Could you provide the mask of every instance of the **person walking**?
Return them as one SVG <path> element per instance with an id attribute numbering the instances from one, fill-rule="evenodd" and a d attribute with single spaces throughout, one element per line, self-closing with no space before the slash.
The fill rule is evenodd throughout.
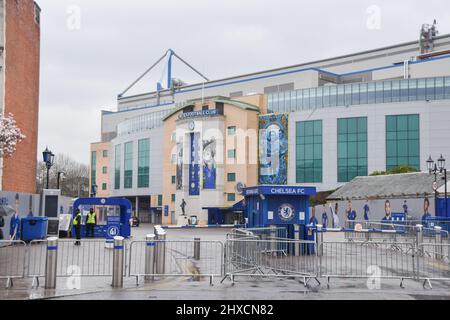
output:
<path id="1" fill-rule="evenodd" d="M 94 209 L 91 208 L 87 216 L 86 221 L 86 237 L 90 238 L 94 238 L 94 230 L 97 223 L 96 212 L 95 214 Z"/>
<path id="2" fill-rule="evenodd" d="M 80 246 L 81 244 L 80 239 L 81 241 L 81 227 L 82 217 L 80 209 L 77 209 L 76 214 L 73 220 L 73 227 L 75 228 L 75 232 L 76 238 L 75 246 Z"/>

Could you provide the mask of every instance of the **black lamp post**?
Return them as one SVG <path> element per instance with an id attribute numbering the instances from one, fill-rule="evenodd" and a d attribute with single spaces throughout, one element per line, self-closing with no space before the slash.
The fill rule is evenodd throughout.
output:
<path id="1" fill-rule="evenodd" d="M 427 161 L 427 167 L 430 173 L 434 173 L 435 177 L 435 181 L 437 181 L 437 174 L 438 172 L 442 174 L 443 172 L 444 176 L 443 179 L 445 183 L 445 208 L 446 216 L 448 216 L 448 212 L 447 193 L 447 170 L 445 167 L 445 163 L 446 159 L 441 155 L 439 159 L 437 160 L 437 164 L 430 156 L 428 160 Z M 436 200 L 437 198 L 437 191 L 436 189 L 435 194 Z"/>
<path id="2" fill-rule="evenodd" d="M 52 167 L 54 163 L 54 159 L 55 155 L 49 150 L 48 151 L 48 146 L 45 151 L 43 153 L 43 160 L 46 166 L 47 170 L 47 176 L 46 189 L 49 189 L 49 171 L 51 167 Z"/>

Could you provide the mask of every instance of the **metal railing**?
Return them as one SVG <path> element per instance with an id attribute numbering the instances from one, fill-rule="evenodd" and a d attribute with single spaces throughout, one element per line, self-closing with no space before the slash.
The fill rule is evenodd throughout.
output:
<path id="1" fill-rule="evenodd" d="M 275 238 L 270 240 L 238 239 L 233 240 L 227 239 L 225 246 L 225 264 L 224 266 L 225 276 L 222 282 L 228 277 L 234 284 L 235 277 L 293 277 L 302 279 L 305 287 L 310 279 L 315 279 L 318 283 L 319 270 L 317 262 L 316 249 L 316 241 L 290 240 Z"/>
<path id="2" fill-rule="evenodd" d="M 13 279 L 21 278 L 25 278 L 26 252 L 26 243 L 22 241 L 12 241 L 0 240 L 0 279 L 6 279 L 6 287 L 8 288 L 13 285 Z"/>
<path id="3" fill-rule="evenodd" d="M 57 277 L 112 277 L 114 287 L 123 287 L 123 277 L 135 277 L 138 285 L 142 276 L 147 280 L 175 277 L 187 277 L 197 281 L 209 278 L 212 285 L 214 277 L 223 277 L 222 283 L 227 278 L 234 282 L 236 277 L 294 278 L 301 279 L 306 287 L 311 279 L 327 278 L 328 285 L 331 278 L 379 278 L 400 279 L 402 286 L 405 279 L 422 280 L 431 287 L 431 280 L 450 281 L 450 246 L 447 232 L 439 227 L 428 229 L 419 225 L 409 232 L 397 230 L 364 230 L 360 232 L 351 231 L 360 238 L 352 241 L 324 241 L 324 234 L 328 231 L 320 226 L 313 230 L 315 241 L 295 240 L 276 237 L 277 233 L 274 228 L 236 229 L 228 236 L 226 242 L 194 240 L 166 240 L 164 230 L 155 227 L 155 235 L 148 235 L 145 241 L 134 241 L 128 244 L 122 239 L 115 239 L 114 243 L 103 240 L 83 240 L 78 247 L 72 239 L 60 239 L 33 241 L 27 245 L 21 241 L 0 241 L 0 279 L 7 279 L 7 288 L 13 285 L 13 278 L 33 278 L 33 283 L 39 285 L 39 278 L 46 278 L 46 287 L 55 288 Z M 412 235 L 408 238 L 403 238 L 404 234 Z"/>
<path id="4" fill-rule="evenodd" d="M 135 241 L 131 243 L 130 247 L 128 276 L 136 278 L 138 284 L 139 278 L 144 277 L 148 280 L 152 280 L 156 277 L 191 277 L 195 280 L 199 281 L 202 277 L 209 277 L 211 285 L 215 276 L 219 277 L 223 275 L 223 262 L 224 252 L 223 243 L 219 241 L 203 241 L 201 239 L 177 241 L 171 240 Z M 153 250 L 152 258 L 149 259 L 149 254 L 146 250 Z"/>
<path id="5" fill-rule="evenodd" d="M 331 278 L 366 278 L 371 277 L 400 279 L 402 284 L 404 279 L 414 279 L 416 275 L 414 264 L 414 246 L 412 243 L 382 242 L 373 242 L 369 243 L 363 242 L 325 242 L 321 244 L 322 248 L 322 253 L 320 257 L 320 273 L 321 277 L 326 278 L 328 286 Z"/>

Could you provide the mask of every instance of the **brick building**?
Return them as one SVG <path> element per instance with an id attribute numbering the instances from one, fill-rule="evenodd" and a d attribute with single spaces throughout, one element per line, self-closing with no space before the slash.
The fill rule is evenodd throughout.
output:
<path id="1" fill-rule="evenodd" d="M 18 146 L 14 156 L 1 160 L 1 190 L 30 193 L 34 193 L 36 189 L 36 173 L 38 130 L 39 98 L 40 41 L 40 8 L 33 0 L 0 0 L 0 38 L 1 54 L 0 61 L 1 65 L 0 80 L 0 111 L 4 114 L 12 113 L 19 127 L 26 137 Z"/>

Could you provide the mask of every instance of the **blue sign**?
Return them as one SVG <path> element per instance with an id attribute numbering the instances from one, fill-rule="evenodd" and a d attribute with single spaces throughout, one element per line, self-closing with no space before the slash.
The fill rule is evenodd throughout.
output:
<path id="1" fill-rule="evenodd" d="M 317 193 L 315 187 L 280 186 L 261 186 L 257 187 L 248 188 L 244 190 L 244 196 L 257 195 L 275 195 L 296 196 L 305 196 L 314 195 Z"/>
<path id="2" fill-rule="evenodd" d="M 166 205 L 164 207 L 164 216 L 167 217 L 169 216 L 169 207 L 170 206 Z"/>
<path id="3" fill-rule="evenodd" d="M 189 196 L 199 196 L 200 194 L 200 154 L 199 156 L 200 148 L 199 149 L 200 133 L 191 133 L 190 157 L 189 174 Z"/>

